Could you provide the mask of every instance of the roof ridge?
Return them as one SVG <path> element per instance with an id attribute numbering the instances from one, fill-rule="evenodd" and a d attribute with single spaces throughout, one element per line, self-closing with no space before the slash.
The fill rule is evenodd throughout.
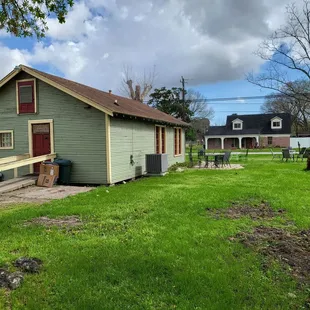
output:
<path id="1" fill-rule="evenodd" d="M 97 88 L 84 84 L 77 82 L 73 80 L 68 79 L 64 77 L 59 76 L 54 74 L 48 73 L 40 70 L 34 69 L 34 68 L 23 65 L 21 66 L 25 67 L 31 70 L 36 71 L 41 74 L 49 75 L 54 77 L 57 78 L 65 80 L 71 83 L 74 83 L 81 86 L 90 88 L 97 91 L 100 91 L 108 95 L 109 95 L 118 96 L 116 95 Z M 125 97 L 119 96 L 125 99 L 130 99 Z"/>
<path id="2" fill-rule="evenodd" d="M 290 113 L 286 112 L 281 112 L 277 113 L 275 112 L 273 113 L 265 113 L 249 114 L 235 114 L 237 115 L 233 114 L 227 115 L 227 117 L 232 117 L 234 116 L 238 118 L 238 117 L 249 116 L 255 116 L 270 115 L 286 114 L 290 115 Z"/>

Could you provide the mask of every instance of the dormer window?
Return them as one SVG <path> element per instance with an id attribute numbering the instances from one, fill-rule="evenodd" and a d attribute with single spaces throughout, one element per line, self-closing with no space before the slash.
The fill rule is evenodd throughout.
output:
<path id="1" fill-rule="evenodd" d="M 278 117 L 276 117 L 272 119 L 271 122 L 271 128 L 274 129 L 281 129 L 282 127 L 282 119 Z"/>
<path id="2" fill-rule="evenodd" d="M 36 113 L 36 94 L 35 81 L 36 80 L 33 79 L 29 80 L 21 80 L 16 82 L 17 102 L 17 114 L 23 114 Z"/>
<path id="3" fill-rule="evenodd" d="M 239 119 L 234 119 L 236 120 L 232 121 L 233 126 L 233 130 L 242 130 L 243 128 L 243 121 Z"/>

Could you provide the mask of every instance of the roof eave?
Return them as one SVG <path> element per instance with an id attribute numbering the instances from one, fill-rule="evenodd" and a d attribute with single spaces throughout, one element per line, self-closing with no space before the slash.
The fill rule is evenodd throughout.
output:
<path id="1" fill-rule="evenodd" d="M 19 73 L 22 71 L 22 68 L 19 66 L 17 67 L 8 74 L 2 79 L 0 81 L 0 88 L 8 82 Z"/>
<path id="2" fill-rule="evenodd" d="M 128 114 L 126 114 L 118 112 L 114 112 L 113 115 L 114 116 L 115 116 L 121 115 L 129 117 L 131 119 L 133 118 L 139 120 L 144 120 L 156 123 L 167 124 L 176 127 L 190 127 L 191 125 L 187 123 L 183 122 L 181 123 L 183 124 L 178 123 L 170 122 L 158 119 L 150 118 L 139 116 Z"/>
<path id="3" fill-rule="evenodd" d="M 111 116 L 113 116 L 113 111 L 110 110 L 105 108 L 93 101 L 67 88 L 62 86 L 55 82 L 45 77 L 40 74 L 35 72 L 28 68 L 23 66 L 20 66 L 22 71 L 23 71 L 31 75 L 56 88 L 64 92 L 81 101 L 105 113 Z"/>

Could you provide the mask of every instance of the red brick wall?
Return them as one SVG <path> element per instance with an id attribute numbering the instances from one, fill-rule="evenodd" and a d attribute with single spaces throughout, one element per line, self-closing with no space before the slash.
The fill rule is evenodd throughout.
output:
<path id="1" fill-rule="evenodd" d="M 208 139 L 208 144 L 207 149 L 220 149 L 221 147 L 221 139 L 217 138 L 212 138 Z"/>
<path id="2" fill-rule="evenodd" d="M 221 149 L 221 139 L 219 138 L 209 138 L 208 140 L 208 144 L 207 148 L 210 149 Z M 235 144 L 234 148 L 238 148 L 239 142 L 237 139 L 227 138 L 225 138 L 224 143 L 224 149 L 231 149 L 232 147 L 233 142 Z"/>
<path id="3" fill-rule="evenodd" d="M 238 138 L 232 139 L 234 138 L 226 138 L 224 142 L 224 149 L 232 149 L 239 148 L 239 140 Z"/>
<path id="4" fill-rule="evenodd" d="M 270 146 L 275 147 L 277 146 L 282 147 L 289 147 L 290 145 L 290 136 L 272 137 L 272 145 L 268 145 L 268 136 L 263 136 L 265 137 L 260 137 L 260 147 L 266 147 Z M 210 149 L 221 149 L 221 139 L 219 138 L 209 138 L 208 140 L 208 144 L 207 148 Z M 224 148 L 227 149 L 231 149 L 234 139 L 230 138 L 226 138 L 224 142 Z M 239 144 L 238 146 L 239 141 L 235 140 L 234 144 L 236 144 L 234 148 L 238 148 Z M 254 145 L 256 140 L 254 138 L 253 141 L 253 147 Z M 243 138 L 244 143 L 245 142 L 245 138 Z"/>
<path id="5" fill-rule="evenodd" d="M 268 136 L 264 137 L 261 137 L 260 140 L 260 146 L 262 147 L 266 147 L 270 146 L 275 147 L 277 146 L 282 147 L 289 147 L 290 145 L 290 136 L 275 137 L 269 136 L 272 137 L 272 145 L 268 145 Z"/>

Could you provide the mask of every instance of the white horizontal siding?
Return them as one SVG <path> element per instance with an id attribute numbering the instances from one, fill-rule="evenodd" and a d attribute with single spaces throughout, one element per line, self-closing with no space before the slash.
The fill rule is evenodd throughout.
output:
<path id="1" fill-rule="evenodd" d="M 112 183 L 120 182 L 121 181 L 145 174 L 145 154 L 155 154 L 155 124 L 145 123 L 141 121 L 119 119 L 115 118 L 111 118 L 111 161 Z M 166 127 L 166 142 L 168 157 L 168 162 L 169 166 L 177 162 L 184 162 L 184 151 L 182 156 L 174 157 L 174 128 L 170 127 Z M 130 156 L 133 155 L 134 164 L 130 164 Z M 185 142 L 184 129 L 182 143 L 185 147 Z"/>

